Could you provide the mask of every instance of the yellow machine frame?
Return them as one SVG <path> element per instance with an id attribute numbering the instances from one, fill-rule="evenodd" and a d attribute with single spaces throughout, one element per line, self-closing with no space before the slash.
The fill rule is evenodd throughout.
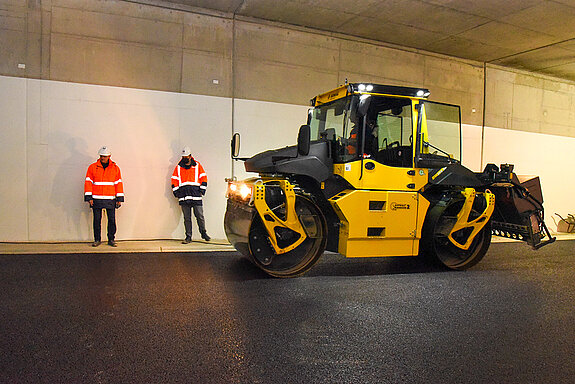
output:
<path id="1" fill-rule="evenodd" d="M 290 251 L 300 245 L 306 238 L 306 233 L 297 216 L 295 209 L 295 202 L 296 196 L 292 184 L 283 179 L 273 180 L 279 183 L 280 187 L 284 193 L 285 199 L 286 220 L 282 220 L 271 210 L 265 200 L 265 184 L 262 182 L 253 185 L 253 202 L 257 212 L 268 233 L 271 245 L 276 254 L 282 254 Z M 279 247 L 275 230 L 278 227 L 284 227 L 296 232 L 300 235 L 299 239 L 287 247 Z"/>
<path id="2" fill-rule="evenodd" d="M 495 195 L 488 191 L 479 194 L 472 188 L 466 188 L 461 192 L 465 199 L 463 207 L 459 213 L 458 212 L 457 220 L 448 237 L 451 242 L 460 249 L 468 250 L 473 240 L 489 220 L 493 212 L 495 204 Z M 475 198 L 481 195 L 486 201 L 486 209 L 475 219 L 470 221 L 469 218 L 470 214 Z M 472 230 L 465 243 L 461 244 L 454 239 L 453 234 L 465 228 L 471 228 Z"/>

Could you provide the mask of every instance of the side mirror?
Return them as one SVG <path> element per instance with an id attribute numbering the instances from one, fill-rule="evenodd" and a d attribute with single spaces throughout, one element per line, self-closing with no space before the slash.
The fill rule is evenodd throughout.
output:
<path id="1" fill-rule="evenodd" d="M 238 133 L 234 133 L 232 137 L 231 144 L 231 154 L 232 158 L 237 158 L 239 154 L 240 148 L 240 134 Z"/>
<path id="2" fill-rule="evenodd" d="M 308 125 L 302 125 L 300 128 L 298 135 L 298 139 L 297 150 L 299 155 L 305 156 L 309 154 L 310 146 L 310 126 Z"/>
<path id="3" fill-rule="evenodd" d="M 362 95 L 360 98 L 358 107 L 357 112 L 360 117 L 361 117 L 365 116 L 368 110 L 371 100 L 371 95 Z"/>

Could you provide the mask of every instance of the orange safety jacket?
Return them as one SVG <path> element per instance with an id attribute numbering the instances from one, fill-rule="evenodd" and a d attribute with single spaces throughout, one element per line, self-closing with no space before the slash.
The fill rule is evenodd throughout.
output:
<path id="1" fill-rule="evenodd" d="M 355 154 L 356 152 L 357 138 L 358 127 L 354 127 L 350 132 L 349 140 L 351 144 L 347 144 L 347 150 L 349 154 Z"/>
<path id="2" fill-rule="evenodd" d="M 86 174 L 84 192 L 84 201 L 97 200 L 115 200 L 122 203 L 124 200 L 124 195 L 123 186 L 120 169 L 115 162 L 109 160 L 109 164 L 105 169 L 99 160 L 89 166 Z"/>
<path id="3" fill-rule="evenodd" d="M 207 175 L 202 165 L 194 159 L 190 165 L 186 165 L 184 160 L 181 160 L 174 170 L 171 180 L 172 187 L 174 196 L 178 198 L 180 205 L 186 204 L 195 205 L 202 205 L 202 197 L 205 193 L 207 188 Z"/>

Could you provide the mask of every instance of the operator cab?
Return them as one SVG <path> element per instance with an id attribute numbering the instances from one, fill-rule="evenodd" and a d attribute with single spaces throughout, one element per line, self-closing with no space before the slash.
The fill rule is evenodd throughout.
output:
<path id="1" fill-rule="evenodd" d="M 326 141 L 331 142 L 331 151 L 334 163 L 346 163 L 364 159 L 370 159 L 386 166 L 408 168 L 434 168 L 460 162 L 461 152 L 461 139 L 460 111 L 458 106 L 431 102 L 423 99 L 429 92 L 416 88 L 355 84 L 350 84 L 312 99 L 313 108 L 309 110 L 308 123 L 311 129 L 311 140 Z"/>

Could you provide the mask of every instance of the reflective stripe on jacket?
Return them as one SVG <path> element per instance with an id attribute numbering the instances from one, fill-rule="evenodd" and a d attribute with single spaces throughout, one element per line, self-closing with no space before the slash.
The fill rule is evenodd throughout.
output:
<path id="1" fill-rule="evenodd" d="M 86 174 L 84 192 L 84 200 L 88 201 L 93 199 L 98 200 L 115 200 L 119 202 L 124 202 L 124 192 L 120 169 L 116 164 L 116 163 L 110 160 L 108 165 L 105 169 L 99 160 L 89 166 Z"/>
<path id="2" fill-rule="evenodd" d="M 207 175 L 203 167 L 198 161 L 192 161 L 197 164 L 195 165 L 186 166 L 184 161 L 181 161 L 175 168 L 171 178 L 171 183 L 174 196 L 178 198 L 180 204 L 202 205 L 202 197 L 205 193 L 207 188 Z"/>

